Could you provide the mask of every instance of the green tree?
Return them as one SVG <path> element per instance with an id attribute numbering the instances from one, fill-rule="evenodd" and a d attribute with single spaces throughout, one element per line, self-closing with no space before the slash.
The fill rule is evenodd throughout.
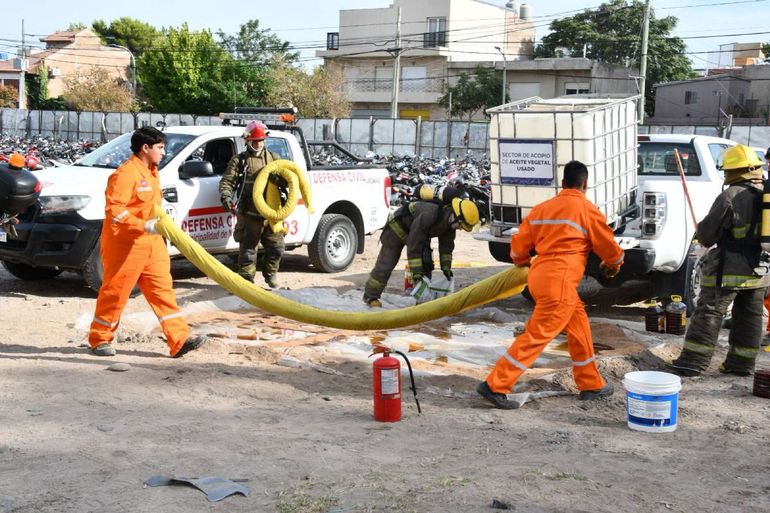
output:
<path id="1" fill-rule="evenodd" d="M 38 67 L 36 73 L 27 73 L 25 77 L 25 82 L 28 108 L 33 109 L 42 109 L 44 104 L 48 97 L 48 67 L 42 62 Z"/>
<path id="2" fill-rule="evenodd" d="M 462 72 L 454 86 L 445 86 L 443 95 L 439 100 L 439 104 L 446 108 L 451 108 L 450 115 L 461 117 L 466 114 L 470 122 L 473 115 L 481 109 L 485 110 L 500 104 L 502 84 L 502 74 L 480 65 L 471 72 Z"/>
<path id="3" fill-rule="evenodd" d="M 217 34 L 223 47 L 237 60 L 244 61 L 257 66 L 270 66 L 280 63 L 295 63 L 299 57 L 298 53 L 291 51 L 290 43 L 271 33 L 269 29 L 260 29 L 258 19 L 253 19 L 241 25 L 237 35 L 229 35 L 220 30 Z"/>
<path id="4" fill-rule="evenodd" d="M 582 56 L 585 49 L 586 57 L 604 62 L 639 67 L 641 54 L 641 33 L 645 4 L 639 0 L 611 0 L 592 10 L 586 10 L 571 17 L 554 20 L 550 25 L 551 32 L 542 38 L 542 44 L 535 49 L 535 57 L 556 57 L 563 48 L 570 55 Z M 646 111 L 651 114 L 654 110 L 654 84 L 691 78 L 694 74 L 690 63 L 686 56 L 686 47 L 682 39 L 671 35 L 679 20 L 673 16 L 657 18 L 652 8 L 650 15 L 646 92 Z"/>
<path id="5" fill-rule="evenodd" d="M 231 109 L 233 105 L 248 105 L 246 98 L 263 97 L 265 92 L 264 82 L 256 83 L 251 80 L 251 68 L 242 65 L 217 43 L 209 31 L 190 31 L 185 23 L 179 28 L 167 28 L 158 39 L 152 51 L 145 52 L 137 61 L 138 79 L 144 96 L 156 111 L 196 114 L 212 114 Z"/>
<path id="6" fill-rule="evenodd" d="M 129 48 L 136 58 L 140 56 L 147 50 L 154 48 L 157 38 L 161 37 L 161 32 L 149 24 L 145 22 L 129 17 L 122 17 L 112 21 L 108 24 L 102 20 L 94 21 L 92 25 L 93 30 L 99 35 L 104 44 L 117 44 Z"/>
<path id="7" fill-rule="evenodd" d="M 86 28 L 88 26 L 81 22 L 73 22 L 68 25 L 68 26 L 66 30 L 70 32 L 78 32 Z"/>

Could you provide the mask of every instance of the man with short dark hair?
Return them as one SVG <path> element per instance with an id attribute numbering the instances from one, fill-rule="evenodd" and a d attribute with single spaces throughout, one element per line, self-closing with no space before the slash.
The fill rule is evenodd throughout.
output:
<path id="1" fill-rule="evenodd" d="M 161 202 L 160 182 L 157 166 L 165 154 L 165 134 L 153 127 L 143 127 L 135 131 L 131 138 L 132 156 L 109 177 L 106 192 L 105 218 L 101 234 L 101 254 L 103 266 L 103 277 L 89 334 L 89 343 L 96 356 L 113 356 L 117 353 L 111 343 L 132 289 L 137 284 L 158 318 L 172 357 L 179 357 L 201 346 L 206 340 L 205 336 L 189 336 L 189 327 L 182 317 L 173 292 L 169 255 L 164 240 L 155 229 L 156 219 L 153 208 Z"/>
<path id="2" fill-rule="evenodd" d="M 499 409 L 516 409 L 521 404 L 507 397 L 517 380 L 535 361 L 550 341 L 563 331 L 567 332 L 567 344 L 573 366 L 573 375 L 582 400 L 599 398 L 613 394 L 612 384 L 604 381 L 597 369 L 590 328 L 584 305 L 578 296 L 577 289 L 585 271 L 588 254 L 593 250 L 602 260 L 600 267 L 606 276 L 613 277 L 618 273 L 624 259 L 624 252 L 617 244 L 603 214 L 584 196 L 587 188 L 588 171 L 585 165 L 575 160 L 565 164 L 561 191 L 557 196 L 534 207 L 520 225 L 519 230 L 511 239 L 511 258 L 517 266 L 531 266 L 528 278 L 528 288 L 536 303 L 532 316 L 527 323 L 525 332 L 518 336 L 484 381 L 478 385 L 477 392 Z M 537 258 L 530 260 L 533 249 L 537 254 Z"/>

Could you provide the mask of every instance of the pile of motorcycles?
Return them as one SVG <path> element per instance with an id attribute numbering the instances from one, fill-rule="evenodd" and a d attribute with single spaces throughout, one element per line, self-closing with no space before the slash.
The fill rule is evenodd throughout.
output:
<path id="1" fill-rule="evenodd" d="M 31 138 L 24 138 L 16 137 L 5 134 L 0 134 L 0 160 L 6 160 L 8 156 L 14 153 L 19 153 L 25 156 L 29 162 L 37 162 L 37 169 L 67 165 L 73 163 L 98 147 L 101 143 L 87 139 L 82 139 L 78 141 L 69 141 L 61 140 L 51 137 L 35 136 Z"/>
<path id="2" fill-rule="evenodd" d="M 418 191 L 422 185 L 437 187 L 448 185 L 460 190 L 464 198 L 473 200 L 477 204 L 481 218 L 481 225 L 488 221 L 490 197 L 490 165 L 486 155 L 478 158 L 468 151 L 462 158 L 433 158 L 418 156 L 407 156 L 379 155 L 371 152 L 367 153 L 364 159 L 356 161 L 335 154 L 331 152 L 320 150 L 312 155 L 313 165 L 341 165 L 372 164 L 386 167 L 389 172 L 391 180 L 391 210 L 395 210 L 402 206 L 418 199 Z"/>

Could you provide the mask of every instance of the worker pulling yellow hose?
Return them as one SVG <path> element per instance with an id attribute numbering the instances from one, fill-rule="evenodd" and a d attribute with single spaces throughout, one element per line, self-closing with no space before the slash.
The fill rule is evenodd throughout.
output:
<path id="1" fill-rule="evenodd" d="M 291 215 L 297 204 L 298 191 L 302 197 L 309 215 L 313 213 L 310 185 L 306 174 L 297 164 L 290 160 L 280 159 L 267 164 L 259 173 L 254 183 L 252 194 L 253 202 L 258 212 L 269 222 L 274 233 L 286 232 L 282 222 Z M 276 185 L 268 181 L 271 175 L 278 175 L 288 183 L 288 197 L 286 202 L 282 207 L 279 189 Z"/>
<path id="2" fill-rule="evenodd" d="M 394 310 L 379 310 L 367 312 L 331 311 L 305 305 L 266 291 L 252 283 L 248 282 L 229 269 L 210 254 L 176 225 L 157 205 L 155 211 L 159 219 L 156 228 L 159 233 L 171 241 L 188 260 L 226 290 L 255 306 L 270 313 L 305 323 L 335 328 L 355 330 L 391 329 L 408 326 L 451 315 L 520 293 L 527 283 L 527 268 L 512 267 L 502 272 L 482 280 L 453 294 L 420 305 Z"/>

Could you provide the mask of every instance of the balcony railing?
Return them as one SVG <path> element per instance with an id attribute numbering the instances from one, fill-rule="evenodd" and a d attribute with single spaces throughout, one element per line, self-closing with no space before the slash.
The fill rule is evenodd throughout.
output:
<path id="1" fill-rule="evenodd" d="M 399 92 L 410 93 L 437 93 L 443 91 L 444 78 L 435 78 L 407 79 L 401 78 Z M 388 92 L 392 90 L 393 84 L 393 78 L 388 79 L 360 79 L 347 82 L 346 84 L 348 92 Z"/>

